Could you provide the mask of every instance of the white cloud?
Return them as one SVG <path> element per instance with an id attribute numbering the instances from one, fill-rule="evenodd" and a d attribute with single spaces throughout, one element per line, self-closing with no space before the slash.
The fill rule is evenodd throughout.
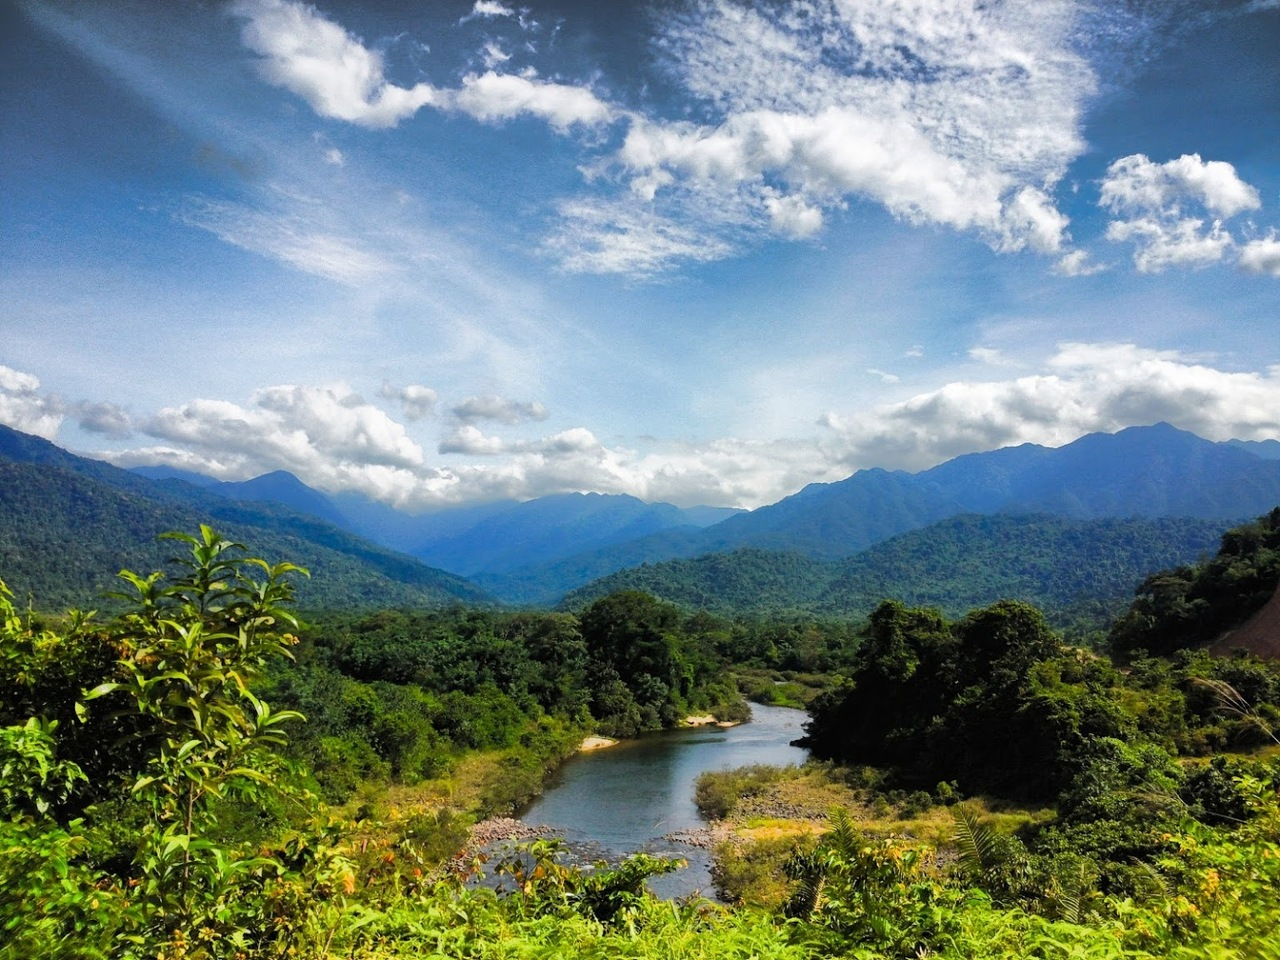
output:
<path id="1" fill-rule="evenodd" d="M 314 7 L 291 0 L 237 0 L 230 10 L 246 21 L 242 29 L 242 43 L 260 56 L 259 69 L 267 80 L 304 98 L 320 115 L 375 128 L 391 127 L 437 99 L 437 90 L 424 82 L 407 89 L 393 85 L 384 78 L 382 55 L 369 49 L 340 26 L 322 16 Z"/>
<path id="2" fill-rule="evenodd" d="M 1222 226 L 1221 221 L 1214 221 L 1208 229 L 1204 229 L 1204 221 L 1196 218 L 1186 218 L 1172 221 L 1156 217 L 1144 217 L 1130 220 L 1114 221 L 1109 224 L 1106 235 L 1111 241 L 1135 243 L 1134 262 L 1140 272 L 1159 272 L 1169 267 L 1204 267 L 1220 261 L 1233 243 L 1232 237 Z"/>
<path id="3" fill-rule="evenodd" d="M 341 167 L 345 165 L 345 158 L 341 151 L 335 148 L 330 148 L 324 151 L 325 162 L 333 166 Z"/>
<path id="4" fill-rule="evenodd" d="M 438 452 L 442 454 L 460 454 L 476 456 L 496 456 L 507 452 L 507 445 L 501 438 L 485 434 L 472 424 L 462 424 L 455 431 L 440 442 Z"/>
<path id="5" fill-rule="evenodd" d="M 1092 262 L 1087 251 L 1077 249 L 1064 254 L 1055 265 L 1053 269 L 1056 274 L 1069 277 L 1088 276 L 1108 269 L 1105 265 Z"/>
<path id="6" fill-rule="evenodd" d="M 597 125 L 612 120 L 612 110 L 587 88 L 489 72 L 464 78 L 460 90 L 441 89 L 423 81 L 409 88 L 394 85 L 385 78 L 383 57 L 313 7 L 295 0 L 237 0 L 230 9 L 245 21 L 241 36 L 243 44 L 259 56 L 259 70 L 266 80 L 303 98 L 319 115 L 375 129 L 393 127 L 425 107 L 465 113 L 482 121 L 497 122 L 528 114 L 545 120 L 562 132 L 575 124 Z M 471 15 L 506 16 L 513 12 L 500 4 L 477 4 Z M 501 61 L 495 47 L 490 52 L 490 67 Z"/>
<path id="7" fill-rule="evenodd" d="M 591 431 L 585 428 L 577 427 L 538 440 L 526 446 L 530 450 L 550 456 L 590 453 L 603 451 L 603 447 Z"/>
<path id="8" fill-rule="evenodd" d="M 1112 432 L 1124 427 L 1166 421 L 1210 439 L 1259 439 L 1280 436 L 1280 366 L 1263 372 L 1228 372 L 1195 362 L 1173 351 L 1155 351 L 1128 344 L 1063 344 L 1047 362 L 1047 372 L 1011 380 L 955 382 L 909 399 L 854 416 L 827 415 L 822 422 L 836 432 L 845 448 L 840 457 L 851 466 L 880 466 L 919 470 L 960 454 L 1028 442 L 1057 446 L 1091 432 Z"/>
<path id="9" fill-rule="evenodd" d="M 516 11 L 497 0 L 476 0 L 471 12 L 460 21 L 461 22 L 480 17 L 488 18 L 501 17 L 512 17 L 516 15 Z"/>
<path id="10" fill-rule="evenodd" d="M 612 109 L 586 88 L 507 74 L 499 74 L 491 70 L 483 74 L 464 77 L 460 90 L 450 92 L 445 102 L 449 109 L 460 111 L 484 122 L 504 121 L 526 114 L 546 120 L 554 128 L 562 132 L 574 124 L 595 125 L 606 123 L 612 119 Z"/>
<path id="11" fill-rule="evenodd" d="M 524 441 L 506 441 L 501 438 L 484 433 L 472 424 L 463 424 L 441 442 L 439 448 L 440 454 L 462 454 L 491 457 L 506 454 L 534 454 L 540 462 L 577 457 L 585 454 L 598 455 L 605 452 L 603 447 L 593 433 L 585 428 L 577 427 L 550 436 Z"/>
<path id="12" fill-rule="evenodd" d="M 481 420 L 494 421 L 512 425 L 528 421 L 538 421 L 547 419 L 548 413 L 545 407 L 538 401 L 514 401 L 495 395 L 484 395 L 469 398 L 451 408 L 452 415 L 465 424 Z"/>
<path id="13" fill-rule="evenodd" d="M 111 461 L 127 466 L 160 463 L 201 471 L 225 479 L 243 479 L 281 468 L 294 473 L 308 483 L 327 490 L 354 489 L 391 502 L 418 502 L 448 486 L 448 479 L 426 464 L 422 449 L 408 437 L 403 426 L 344 386 L 323 388 L 283 385 L 256 391 L 250 408 L 222 400 L 197 399 L 177 407 L 164 408 L 138 425 L 140 430 L 162 441 L 162 445 L 105 454 Z"/>
<path id="14" fill-rule="evenodd" d="M 55 439 L 65 415 L 65 405 L 57 397 L 40 394 L 40 381 L 34 376 L 0 364 L 0 422 L 14 429 L 50 440 Z"/>
<path id="15" fill-rule="evenodd" d="M 401 405 L 406 419 L 413 421 L 424 419 L 432 413 L 439 396 L 436 391 L 428 387 L 420 385 L 409 385 L 402 388 L 397 388 L 388 383 L 384 383 L 379 391 L 380 396 L 398 401 Z"/>
<path id="16" fill-rule="evenodd" d="M 1190 202 L 1224 218 L 1259 207 L 1260 200 L 1256 189 L 1241 180 L 1230 163 L 1219 161 L 1203 161 L 1198 154 L 1186 155 L 1159 165 L 1141 153 L 1118 159 L 1110 165 L 1101 187 L 1101 205 L 1115 213 L 1137 213 L 1162 212 L 1178 217 L 1184 203 Z"/>
<path id="17" fill-rule="evenodd" d="M 1067 235 L 1068 218 L 1054 207 L 1052 199 L 1043 191 L 1035 187 L 1027 186 L 1018 191 L 1008 203 L 1002 215 L 1000 249 L 1017 250 L 1025 246 L 1042 253 L 1053 253 L 1058 251 Z"/>
<path id="18" fill-rule="evenodd" d="M 38 391 L 40 382 L 37 377 L 13 369 L 6 366 L 0 365 L 0 391 L 14 395 L 32 395 Z"/>
<path id="19" fill-rule="evenodd" d="M 1273 229 L 1267 237 L 1253 240 L 1245 244 L 1241 249 L 1239 261 L 1241 267 L 1251 272 L 1280 277 L 1280 240 Z"/>
<path id="20" fill-rule="evenodd" d="M 492 69 L 511 59 L 511 56 L 501 49 L 498 43 L 494 41 L 490 41 L 485 44 L 483 52 L 483 58 L 487 68 Z"/>
<path id="21" fill-rule="evenodd" d="M 1202 267 L 1221 261 L 1234 243 L 1222 220 L 1261 206 L 1257 191 L 1238 177 L 1233 165 L 1220 161 L 1203 161 L 1198 154 L 1186 155 L 1159 165 L 1144 155 L 1134 154 L 1112 162 L 1101 184 L 1100 205 L 1118 216 L 1107 228 L 1108 240 L 1133 243 L 1135 264 L 1141 272 L 1158 272 L 1170 267 Z"/>
<path id="22" fill-rule="evenodd" d="M 811 205 L 800 197 L 771 195 L 765 197 L 765 203 L 774 231 L 797 239 L 811 236 L 822 230 L 824 219 L 821 209 Z"/>
<path id="23" fill-rule="evenodd" d="M 738 235 L 811 236 L 822 227 L 824 213 L 860 199 L 878 203 L 903 220 L 976 232 L 997 250 L 1059 251 L 1067 238 L 1068 219 L 1055 206 L 1051 192 L 1084 145 L 1079 131 L 1083 105 L 1097 84 L 1088 63 L 1071 46 L 1081 34 L 1080 7 L 1065 0 L 1023 0 L 983 5 L 934 0 L 906 3 L 758 2 L 699 0 L 688 14 L 669 18 L 659 42 L 671 71 L 718 119 L 711 123 L 634 119 L 614 162 L 593 168 L 596 176 L 619 173 L 634 198 L 667 201 L 649 216 L 697 225 L 721 257 L 736 249 Z M 706 249 L 693 240 L 672 250 L 665 229 L 634 230 L 637 214 L 626 204 L 594 206 L 618 217 L 618 228 L 591 232 L 598 253 L 582 255 L 580 223 L 567 211 L 563 260 L 569 269 L 642 272 Z M 709 205 L 722 212 L 710 222 L 700 216 Z M 640 251 L 647 240 L 657 245 L 652 257 Z"/>
<path id="24" fill-rule="evenodd" d="M 346 460 L 410 468 L 420 467 L 424 463 L 423 450 L 408 437 L 403 426 L 344 386 L 325 388 L 285 385 L 266 388 L 257 392 L 254 399 L 258 407 L 275 415 L 280 424 L 291 430 L 301 431 L 312 446 L 320 452 Z"/>
<path id="25" fill-rule="evenodd" d="M 430 464 L 404 427 L 345 387 L 276 386 L 257 392 L 249 405 L 204 399 L 160 411 L 140 424 L 159 444 L 102 455 L 124 466 L 163 463 L 228 479 L 242 479 L 275 469 L 287 469 L 321 490 L 356 490 L 409 509 L 506 497 L 525 498 L 572 491 L 620 493 L 686 505 L 705 503 L 757 506 L 776 501 L 811 482 L 839 480 L 860 467 L 922 470 L 954 456 L 1028 442 L 1058 446 L 1089 433 L 1165 421 L 1213 440 L 1280 438 L 1280 365 L 1259 371 L 1228 371 L 1171 350 L 1153 350 L 1126 343 L 1063 343 L 1031 375 L 1001 379 L 956 381 L 897 402 L 846 413 L 827 412 L 817 421 L 828 429 L 813 437 L 762 441 L 727 437 L 694 443 L 647 438 L 642 449 L 602 442 L 582 425 L 531 439 L 509 439 L 484 432 L 471 420 L 455 418 L 437 444 L 449 464 Z M 513 424 L 535 408 L 490 397 L 470 400 L 463 417 Z M 0 412 L 11 394 L 35 395 L 34 379 L 0 367 Z M 974 348 L 975 359 L 1001 360 L 990 348 Z"/>
<path id="26" fill-rule="evenodd" d="M 77 422 L 81 429 L 119 439 L 125 438 L 131 435 L 133 431 L 132 419 L 126 410 L 110 402 L 89 402 L 85 401 L 75 405 L 74 409 Z"/>

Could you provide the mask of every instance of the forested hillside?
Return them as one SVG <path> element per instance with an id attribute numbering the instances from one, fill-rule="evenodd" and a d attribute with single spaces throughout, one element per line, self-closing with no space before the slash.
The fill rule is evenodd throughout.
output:
<path id="1" fill-rule="evenodd" d="M 1133 606 L 1115 625 L 1108 640 L 1115 653 L 1127 657 L 1142 652 L 1164 656 L 1185 648 L 1209 645 L 1219 640 L 1225 632 L 1241 625 L 1273 597 L 1280 586 L 1280 507 L 1255 521 L 1229 530 L 1222 538 L 1220 549 L 1211 560 L 1156 572 L 1141 583 Z"/>
<path id="2" fill-rule="evenodd" d="M 951 617 L 1007 597 L 1039 605 L 1058 627 L 1101 629 L 1130 602 L 1135 584 L 1152 571 L 1205 557 L 1215 550 L 1224 525 L 1218 521 L 1187 519 L 1071 520 L 1046 516 L 964 515 L 889 540 L 844 561 L 824 562 L 799 555 L 747 550 L 643 566 L 611 575 L 566 596 L 567 609 L 619 589 L 638 589 L 686 607 L 722 613 L 764 615 L 798 611 L 826 617 L 864 618 L 884 599 L 892 597 L 914 605 L 936 606 Z"/>
<path id="3" fill-rule="evenodd" d="M 69 607 L 94 608 L 103 604 L 102 592 L 113 587 L 114 574 L 123 566 L 145 569 L 158 568 L 170 554 L 169 547 L 155 539 L 161 532 L 215 522 L 231 537 L 253 543 L 270 556 L 292 558 L 312 569 L 313 577 L 300 587 L 300 599 L 305 605 L 334 607 L 484 603 L 488 594 L 467 581 L 361 539 L 341 529 L 273 503 L 238 502 L 211 495 L 184 483 L 163 486 L 100 462 L 72 456 L 46 442 L 0 427 L 0 565 L 12 590 L 20 597 L 32 596 L 53 609 Z"/>

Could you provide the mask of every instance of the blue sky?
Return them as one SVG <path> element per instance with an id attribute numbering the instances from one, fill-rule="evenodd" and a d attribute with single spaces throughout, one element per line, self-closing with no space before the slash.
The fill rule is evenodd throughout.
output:
<path id="1" fill-rule="evenodd" d="M 190 3 L 5 2 L 0 14 L 0 421 L 121 465 L 166 464 L 236 480 L 283 468 L 325 491 L 357 490 L 409 509 L 574 490 L 628 493 L 652 500 L 755 506 L 867 466 L 918 470 L 955 455 L 1029 441 L 1058 445 L 1090 432 L 1165 420 L 1213 439 L 1280 437 L 1280 3 L 1035 0 L 680 0 L 513 5 L 501 0 L 309 4 L 283 0 Z"/>

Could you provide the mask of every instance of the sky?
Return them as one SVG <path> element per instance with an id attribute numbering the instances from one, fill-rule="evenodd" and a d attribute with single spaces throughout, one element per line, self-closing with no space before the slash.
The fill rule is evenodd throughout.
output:
<path id="1" fill-rule="evenodd" d="M 755 507 L 867 467 L 917 471 L 961 454 L 1028 442 L 1057 446 L 1092 432 L 1165 421 L 1213 440 L 1280 437 L 1280 0 L 684 0 L 512 3 L 502 0 L 142 2 L 0 0 L 0 422 L 121 466 L 165 465 L 235 481 L 282 468 L 324 492 L 355 491 L 410 511 L 574 491 L 631 494 L 651 501 Z"/>

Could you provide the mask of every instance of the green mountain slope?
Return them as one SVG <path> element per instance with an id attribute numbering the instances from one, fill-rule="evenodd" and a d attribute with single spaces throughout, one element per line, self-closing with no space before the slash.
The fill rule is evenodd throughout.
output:
<path id="1" fill-rule="evenodd" d="M 1025 600 L 1043 607 L 1060 626 L 1083 621 L 1096 628 L 1126 605 L 1137 583 L 1154 569 L 1198 559 L 1214 551 L 1225 524 L 1216 520 L 1182 519 L 1071 520 L 1049 516 L 963 515 L 896 537 L 843 561 L 821 561 L 795 554 L 751 549 L 636 567 L 605 577 L 567 595 L 563 604 L 570 609 L 618 589 L 639 589 L 679 605 L 725 614 L 759 614 L 795 611 L 827 616 L 863 616 L 889 596 L 913 605 L 938 606 L 951 616 L 1006 598 Z"/>
<path id="2" fill-rule="evenodd" d="M 1138 582 L 1153 570 L 1212 554 L 1228 522 L 1193 518 L 1146 518 L 1074 520 L 1048 516 L 965 515 L 895 538 L 837 564 L 839 573 L 813 608 L 823 612 L 864 612 L 888 596 L 912 605 L 938 606 L 951 617 L 1002 599 L 1024 600 L 1045 609 L 1059 626 L 1078 616 L 1111 618 L 1128 603 Z"/>
<path id="3" fill-rule="evenodd" d="M 20 598 L 32 593 L 48 608 L 100 606 L 102 591 L 117 587 L 112 572 L 123 567 L 146 571 L 159 567 L 174 547 L 154 541 L 157 534 L 171 529 L 191 531 L 206 522 L 270 560 L 288 559 L 311 569 L 312 579 L 299 585 L 299 600 L 305 606 L 350 607 L 488 602 L 492 598 L 472 583 L 371 543 L 316 519 L 297 514 L 277 504 L 229 501 L 175 480 L 157 484 L 104 463 L 76 457 L 40 440 L 0 427 L 0 574 Z"/>

